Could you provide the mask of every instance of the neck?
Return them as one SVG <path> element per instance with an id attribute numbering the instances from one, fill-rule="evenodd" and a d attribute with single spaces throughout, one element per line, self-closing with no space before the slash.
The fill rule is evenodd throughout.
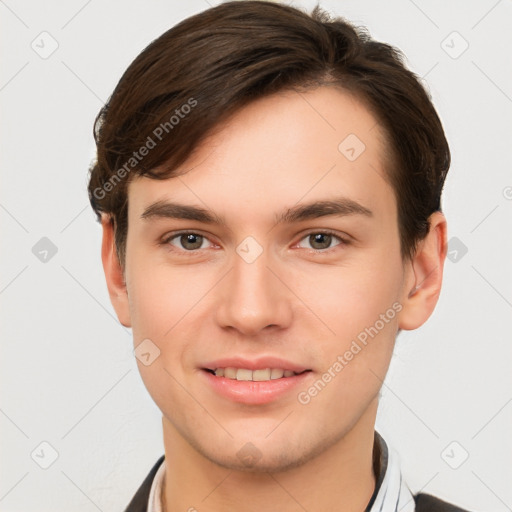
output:
<path id="1" fill-rule="evenodd" d="M 241 512 L 259 509 L 278 509 L 283 512 L 295 511 L 299 509 L 344 512 L 364 511 L 374 491 L 377 476 L 373 473 L 373 462 L 374 427 L 378 401 L 375 400 L 353 428 L 314 458 L 285 471 L 277 472 L 258 472 L 233 470 L 219 465 L 203 456 L 187 442 L 167 419 L 163 418 L 165 456 L 165 476 L 163 488 L 163 512 L 193 511 L 207 507 L 210 512 L 221 512 L 231 508 Z"/>

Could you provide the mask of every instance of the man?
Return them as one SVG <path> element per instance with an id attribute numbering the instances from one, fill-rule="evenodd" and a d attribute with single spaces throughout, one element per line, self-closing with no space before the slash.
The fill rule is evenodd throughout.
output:
<path id="1" fill-rule="evenodd" d="M 379 392 L 390 362 L 397 332 L 419 328 L 430 317 L 440 293 L 446 249 L 446 222 L 440 207 L 441 192 L 451 158 L 441 123 L 423 86 L 403 65 L 399 51 L 375 40 L 341 19 L 332 20 L 318 8 L 309 15 L 291 7 L 259 1 L 227 2 L 183 21 L 149 45 L 128 68 L 97 120 L 95 135 L 99 154 L 90 174 L 89 197 L 103 228 L 102 259 L 111 300 L 122 325 L 132 328 L 138 365 L 145 386 L 162 412 L 165 455 L 158 460 L 128 506 L 127 511 L 229 510 L 452 511 L 463 510 L 427 494 L 413 495 L 401 477 L 397 456 L 375 429 Z"/>

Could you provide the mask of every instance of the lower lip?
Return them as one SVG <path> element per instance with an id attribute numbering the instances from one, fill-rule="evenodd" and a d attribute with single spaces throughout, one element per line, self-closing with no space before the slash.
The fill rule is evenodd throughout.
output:
<path id="1" fill-rule="evenodd" d="M 265 381 L 240 381 L 223 377 L 218 377 L 205 370 L 200 371 L 206 378 L 209 385 L 219 394 L 235 402 L 254 405 L 258 405 L 268 403 L 279 398 L 305 382 L 313 372 L 309 371 L 290 377 L 286 377 Z"/>

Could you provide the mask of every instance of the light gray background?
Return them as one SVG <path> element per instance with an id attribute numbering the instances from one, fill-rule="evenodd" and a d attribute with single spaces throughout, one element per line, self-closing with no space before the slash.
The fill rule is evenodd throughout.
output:
<path id="1" fill-rule="evenodd" d="M 0 218 L 2 237 L 0 286 L 1 342 L 1 393 L 0 412 L 1 446 L 0 511 L 122 511 L 162 451 L 161 414 L 142 385 L 132 352 L 131 332 L 120 325 L 110 304 L 100 260 L 100 226 L 96 223 L 86 195 L 86 172 L 94 150 L 92 135 L 93 119 L 128 65 L 147 44 L 181 19 L 208 7 L 207 1 L 29 1 L 4 0 L 0 2 L 2 63 L 0 82 L 2 183 L 0 191 Z M 377 427 L 400 454 L 405 476 L 412 490 L 431 493 L 475 511 L 511 511 L 512 442 L 510 434 L 512 411 L 510 314 L 512 307 L 511 267 L 512 185 L 510 144 L 512 132 L 512 59 L 512 1 L 324 1 L 320 5 L 370 29 L 372 36 L 402 48 L 412 70 L 425 79 L 444 124 L 454 158 L 444 192 L 444 210 L 448 219 L 453 263 L 447 260 L 443 293 L 433 318 L 420 330 L 399 335 L 395 357 L 383 389 Z M 59 249 L 43 263 L 31 250 L 45 236 Z M 59 456 L 47 470 L 39 466 L 51 462 L 52 449 L 41 442 L 49 443 Z M 39 55 L 50 50 L 53 38 L 59 46 L 46 60 Z M 315 2 L 305 1 L 292 4 L 312 8 Z"/>

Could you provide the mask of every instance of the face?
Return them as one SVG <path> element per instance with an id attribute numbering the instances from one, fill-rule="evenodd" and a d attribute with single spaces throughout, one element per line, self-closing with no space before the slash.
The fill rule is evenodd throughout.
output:
<path id="1" fill-rule="evenodd" d="M 334 445 L 373 411 L 390 359 L 410 282 L 407 265 L 401 260 L 395 195 L 385 176 L 383 157 L 386 146 L 378 122 L 360 102 L 334 87 L 322 87 L 306 93 L 287 92 L 259 100 L 242 109 L 205 142 L 181 168 L 183 175 L 162 181 L 139 177 L 130 183 L 126 256 L 127 324 L 132 326 L 135 348 L 144 340 L 154 361 L 147 365 L 137 361 L 144 384 L 163 414 L 168 436 L 178 436 L 209 460 L 228 468 L 278 471 L 302 464 Z M 265 371 L 251 374 L 261 382 L 240 381 L 210 373 L 217 367 L 293 369 L 294 376 L 271 380 Z M 251 372 L 237 372 L 238 379 L 250 378 Z"/>

